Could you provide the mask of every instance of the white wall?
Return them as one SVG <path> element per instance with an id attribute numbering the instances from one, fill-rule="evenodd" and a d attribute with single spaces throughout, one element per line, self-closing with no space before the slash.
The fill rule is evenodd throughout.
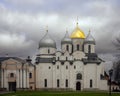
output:
<path id="1" fill-rule="evenodd" d="M 94 44 L 85 44 L 84 47 L 84 52 L 87 53 L 90 51 L 88 49 L 89 45 L 91 45 L 91 53 L 95 53 L 95 45 Z"/>

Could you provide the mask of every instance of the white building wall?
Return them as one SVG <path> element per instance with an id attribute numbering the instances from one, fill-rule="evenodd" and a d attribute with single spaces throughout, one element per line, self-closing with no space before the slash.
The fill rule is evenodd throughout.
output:
<path id="1" fill-rule="evenodd" d="M 65 84 L 64 80 L 66 75 L 65 72 L 65 63 L 62 65 L 61 63 L 61 71 L 60 76 L 61 74 L 61 81 L 60 79 L 61 83 L 61 88 L 65 88 L 64 84 L 65 86 Z M 63 75 L 63 73 L 64 73 L 64 74 Z"/>
<path id="2" fill-rule="evenodd" d="M 53 68 L 52 70 L 52 64 L 50 63 L 40 63 L 39 66 L 36 67 L 37 72 L 36 73 L 36 78 L 37 76 L 36 81 L 36 88 L 44 88 L 44 80 L 47 79 L 47 88 L 52 88 L 53 84 L 52 83 L 53 80 L 52 79 L 53 74 L 52 73 Z M 50 66 L 50 70 L 49 68 Z"/>
<path id="3" fill-rule="evenodd" d="M 61 63 L 59 62 L 58 61 L 55 65 L 55 71 L 56 69 L 55 73 L 56 71 L 55 76 L 55 83 L 54 81 L 55 85 L 54 83 L 56 89 L 57 87 L 57 79 L 59 79 L 60 84 L 59 88 L 61 88 L 61 65 L 60 67 Z M 58 67 L 60 68 L 57 68 Z"/>
<path id="4" fill-rule="evenodd" d="M 27 69 L 27 88 L 29 88 L 29 71 Z"/>
<path id="5" fill-rule="evenodd" d="M 16 81 L 16 88 L 19 88 L 19 81 L 20 83 L 19 78 L 19 70 L 16 70 L 16 78 L 17 76 Z"/>
<path id="6" fill-rule="evenodd" d="M 89 49 L 89 45 L 91 45 L 91 53 L 95 53 L 95 45 L 93 44 L 85 44 L 84 47 L 84 52 L 86 53 L 90 52 L 87 50 Z"/>
<path id="7" fill-rule="evenodd" d="M 68 81 L 68 88 L 70 87 L 69 83 L 70 81 L 70 66 L 69 62 L 65 62 L 63 67 L 65 67 L 62 69 L 66 71 L 62 72 L 63 75 L 64 73 L 63 85 L 65 86 L 62 88 L 66 88 L 66 78 Z"/>
<path id="8" fill-rule="evenodd" d="M 100 65 L 99 64 L 97 69 L 98 71 L 97 78 L 98 76 L 98 88 L 101 90 L 108 90 L 107 80 L 101 80 L 100 78 L 100 74 L 104 75 L 104 70 L 105 72 L 104 68 L 104 64 L 103 61 Z M 100 82 L 102 83 L 99 83 Z"/>
<path id="9" fill-rule="evenodd" d="M 76 89 L 76 85 L 77 81 L 79 81 L 81 84 L 81 89 L 82 91 L 84 84 L 83 83 L 84 77 L 83 79 L 84 73 L 84 69 L 83 71 L 84 67 L 83 62 L 79 61 L 75 61 L 74 64 L 76 67 L 77 68 L 73 70 L 75 70 L 74 77 L 75 78 L 74 81 L 75 81 L 74 84 L 74 89 Z M 82 74 L 82 79 L 80 80 L 77 80 L 77 75 L 78 73 Z"/>
<path id="10" fill-rule="evenodd" d="M 54 54 L 56 51 L 56 49 L 51 47 L 50 48 L 48 47 L 46 48 L 40 48 L 39 50 L 40 54 Z M 49 51 L 51 53 L 48 53 L 48 49 Z"/>
<path id="11" fill-rule="evenodd" d="M 54 64 L 55 65 L 51 65 L 53 66 L 52 70 L 53 72 L 52 73 L 53 79 L 52 84 L 53 88 L 56 88 L 56 82 L 55 84 L 56 80 L 56 65 Z M 58 62 L 61 63 L 59 61 L 55 62 L 58 63 Z"/>
<path id="12" fill-rule="evenodd" d="M 95 64 L 93 64 L 89 63 L 91 64 L 86 64 L 84 67 L 84 88 L 86 89 L 90 88 L 90 80 L 92 80 L 93 81 L 92 88 L 97 88 L 97 67 L 96 69 L 97 65 Z"/>
<path id="13" fill-rule="evenodd" d="M 71 53 L 72 53 L 72 44 L 66 44 L 62 44 L 61 48 L 62 46 L 62 51 L 63 53 L 67 51 L 66 48 L 67 45 L 69 46 L 69 48 L 68 52 Z"/>
<path id="14" fill-rule="evenodd" d="M 1 72 L 1 88 L 4 88 L 4 82 L 3 81 L 4 77 L 4 73 L 3 70 L 5 69 L 2 69 Z"/>
<path id="15" fill-rule="evenodd" d="M 26 88 L 26 72 L 24 68 L 23 73 L 23 80 L 24 84 L 23 82 L 23 88 Z"/>
<path id="16" fill-rule="evenodd" d="M 20 87 L 21 89 L 23 85 L 22 82 L 23 84 L 22 80 L 23 82 L 22 75 L 22 68 L 20 71 Z"/>
<path id="17" fill-rule="evenodd" d="M 81 46 L 80 47 L 81 52 L 82 51 L 84 39 L 72 39 L 73 49 L 73 51 L 76 51 L 77 49 L 77 45 Z"/>
<path id="18" fill-rule="evenodd" d="M 8 70 L 4 70 L 4 88 L 7 88 L 7 84 L 6 81 L 7 83 L 6 77 L 7 79 L 7 72 L 6 71 Z"/>
<path id="19" fill-rule="evenodd" d="M 75 74 L 75 70 L 77 69 L 74 69 L 75 64 L 71 64 L 73 65 L 70 65 L 69 71 L 70 69 L 70 74 L 69 87 L 70 88 L 75 90 L 75 77 L 76 79 Z"/>

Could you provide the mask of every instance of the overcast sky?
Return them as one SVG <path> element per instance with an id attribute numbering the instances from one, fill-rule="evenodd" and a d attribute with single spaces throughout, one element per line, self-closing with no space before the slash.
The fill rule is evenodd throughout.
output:
<path id="1" fill-rule="evenodd" d="M 60 47 L 60 40 L 64 37 L 66 29 L 67 28 L 69 32 L 70 35 L 76 25 L 77 17 L 79 18 L 78 20 L 80 28 L 84 31 L 86 35 L 88 34 L 88 30 L 90 29 L 92 34 L 94 37 L 96 41 L 96 52 L 100 54 L 100 58 L 101 57 L 107 61 L 112 61 L 113 54 L 119 52 L 113 43 L 114 43 L 119 46 L 118 41 L 117 43 L 116 38 L 120 38 L 120 0 L 0 0 L 0 55 L 4 57 L 6 53 L 10 56 L 17 56 L 25 58 L 29 55 L 32 57 L 36 55 L 38 51 L 38 43 L 45 33 L 46 27 L 48 24 L 48 29 L 51 36 L 52 37 L 56 40 L 58 48 Z"/>

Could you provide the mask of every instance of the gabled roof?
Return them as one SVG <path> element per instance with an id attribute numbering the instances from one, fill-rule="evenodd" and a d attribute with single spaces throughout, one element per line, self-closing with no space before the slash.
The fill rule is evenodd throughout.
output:
<path id="1" fill-rule="evenodd" d="M 17 57 L 0 57 L 0 63 L 6 60 L 10 59 L 14 59 L 20 62 L 25 63 L 25 60 L 22 59 Z"/>

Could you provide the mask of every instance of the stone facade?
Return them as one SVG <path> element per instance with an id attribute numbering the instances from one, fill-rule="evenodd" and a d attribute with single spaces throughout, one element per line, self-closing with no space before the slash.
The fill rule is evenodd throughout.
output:
<path id="1" fill-rule="evenodd" d="M 1 64 L 0 63 L 1 67 L 1 88 L 5 90 L 13 91 L 18 90 L 25 90 L 30 89 L 34 90 L 35 88 L 35 79 L 34 81 L 35 75 L 34 77 L 35 66 L 34 66 L 25 60 L 19 59 L 21 58 L 13 57 L 2 57 L 0 58 Z M 30 78 L 30 73 L 32 73 L 31 76 Z"/>

